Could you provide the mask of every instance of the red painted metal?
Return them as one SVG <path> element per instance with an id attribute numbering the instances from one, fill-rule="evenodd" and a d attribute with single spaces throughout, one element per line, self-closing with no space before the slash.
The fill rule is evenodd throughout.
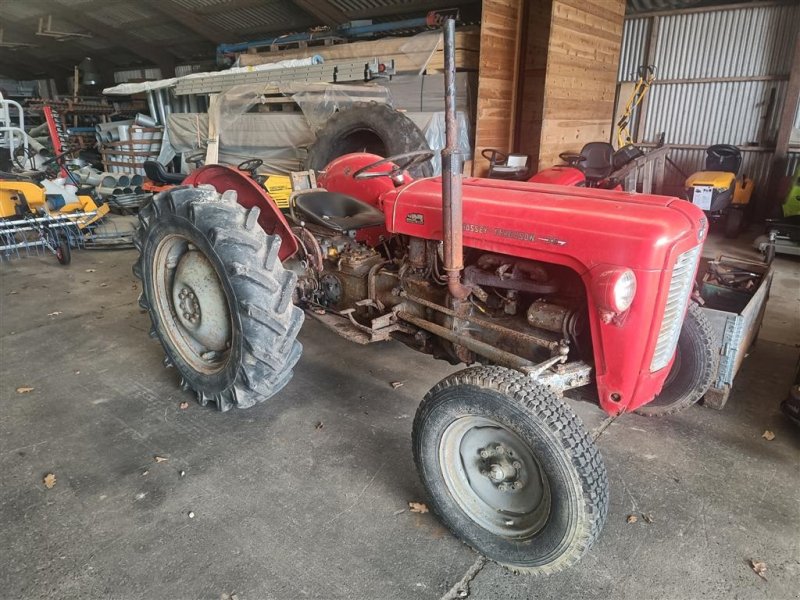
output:
<path id="1" fill-rule="evenodd" d="M 183 181 L 183 185 L 192 185 L 211 184 L 220 193 L 230 190 L 236 190 L 239 204 L 247 208 L 259 207 L 260 211 L 258 223 L 268 234 L 280 236 L 282 240 L 278 258 L 285 260 L 294 254 L 298 250 L 298 245 L 288 223 L 278 207 L 266 191 L 245 173 L 234 168 L 221 165 L 206 165 L 194 171 Z"/>
<path id="2" fill-rule="evenodd" d="M 527 181 L 534 183 L 573 186 L 584 186 L 586 181 L 583 172 L 574 167 L 562 166 L 553 166 L 533 174 Z"/>
<path id="3" fill-rule="evenodd" d="M 610 268 L 631 268 L 637 277 L 637 292 L 631 308 L 620 319 L 606 320 L 597 308 L 590 310 L 590 323 L 594 344 L 596 375 L 601 407 L 611 414 L 633 410 L 651 400 L 662 388 L 670 366 L 650 374 L 649 367 L 658 332 L 654 324 L 662 321 L 672 266 L 679 254 L 698 245 L 704 237 L 705 221 L 702 212 L 690 204 L 673 198 L 616 191 L 473 178 L 463 180 L 463 241 L 465 247 L 568 266 L 582 278 L 588 295 L 592 300 L 594 278 Z M 325 184 L 329 190 L 351 195 L 382 208 L 386 215 L 387 230 L 391 233 L 432 240 L 443 240 L 441 178 L 421 179 L 396 188 L 387 180 L 389 187 L 378 196 L 345 174 L 350 159 L 344 159 L 329 169 Z M 351 172 L 362 166 L 365 159 L 354 157 Z"/>

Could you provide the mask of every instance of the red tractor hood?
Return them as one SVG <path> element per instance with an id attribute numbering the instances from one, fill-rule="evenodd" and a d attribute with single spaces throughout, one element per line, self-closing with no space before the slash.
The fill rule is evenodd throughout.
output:
<path id="1" fill-rule="evenodd" d="M 563 263 L 582 273 L 599 264 L 621 265 L 637 270 L 663 269 L 674 245 L 682 239 L 694 246 L 705 233 L 704 215 L 690 204 L 675 198 L 625 192 L 474 178 L 463 178 L 463 215 L 464 245 L 515 255 L 548 254 L 550 260 Z M 381 198 L 390 232 L 442 240 L 442 181 L 439 177 L 418 180 L 384 194 Z M 675 202 L 685 206 L 671 207 Z"/>

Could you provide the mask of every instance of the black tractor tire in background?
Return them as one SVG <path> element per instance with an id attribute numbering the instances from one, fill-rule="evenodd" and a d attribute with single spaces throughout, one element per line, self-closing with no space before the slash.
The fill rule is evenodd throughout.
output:
<path id="1" fill-rule="evenodd" d="M 663 416 L 675 413 L 696 404 L 705 394 L 713 382 L 719 359 L 719 345 L 710 324 L 697 304 L 690 301 L 688 309 L 679 337 L 674 362 L 660 394 L 649 403 L 635 410 L 637 414 L 648 416 Z"/>
<path id="2" fill-rule="evenodd" d="M 354 152 L 367 152 L 386 157 L 418 150 L 430 150 L 429 146 L 421 130 L 409 117 L 387 105 L 374 102 L 358 102 L 349 107 L 335 113 L 317 133 L 315 142 L 309 147 L 306 168 L 311 170 L 322 171 L 334 158 Z M 428 177 L 433 174 L 431 164 L 428 162 L 410 169 L 410 174 L 415 178 Z"/>
<path id="3" fill-rule="evenodd" d="M 259 208 L 245 209 L 231 196 L 221 195 L 208 186 L 196 187 L 176 187 L 159 194 L 138 213 L 139 224 L 133 241 L 140 255 L 133 269 L 134 275 L 143 281 L 139 303 L 149 314 L 152 324 L 150 336 L 159 339 L 166 353 L 165 365 L 175 367 L 182 377 L 181 386 L 194 392 L 201 405 L 213 402 L 218 410 L 225 411 L 232 407 L 245 408 L 267 399 L 282 389 L 290 380 L 303 348 L 296 338 L 303 321 L 303 312 L 291 302 L 297 275 L 284 269 L 278 257 L 281 238 L 265 233 L 258 224 Z M 177 237 L 193 252 L 199 251 L 213 270 L 230 319 L 230 335 L 220 368 L 204 369 L 174 341 L 179 321 L 174 300 L 155 297 L 162 285 L 156 283 L 158 247 Z M 159 279 L 175 281 L 177 268 L 166 266 L 166 272 L 172 274 Z"/>
<path id="4" fill-rule="evenodd" d="M 563 570 L 577 562 L 598 538 L 606 519 L 609 500 L 607 471 L 599 451 L 575 413 L 551 391 L 522 374 L 500 366 L 484 366 L 465 369 L 444 379 L 428 392 L 417 410 L 412 431 L 413 454 L 418 472 L 428 494 L 431 509 L 457 537 L 483 555 L 513 571 L 543 576 Z M 511 484 L 491 478 L 497 466 L 486 462 L 485 448 L 498 448 L 494 440 L 517 440 L 490 454 L 489 461 L 510 459 L 515 461 Z M 519 502 L 522 493 L 523 505 L 511 510 L 505 502 Z"/>
<path id="5" fill-rule="evenodd" d="M 725 215 L 724 232 L 725 237 L 729 239 L 733 239 L 737 238 L 743 229 L 744 221 L 744 210 L 740 208 L 734 208 L 732 207 L 727 210 Z"/>

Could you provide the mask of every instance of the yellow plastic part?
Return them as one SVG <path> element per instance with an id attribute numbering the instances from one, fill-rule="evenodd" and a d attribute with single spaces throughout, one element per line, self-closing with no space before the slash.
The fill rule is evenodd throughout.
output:
<path id="1" fill-rule="evenodd" d="M 265 182 L 264 186 L 270 196 L 275 202 L 279 208 L 285 209 L 289 209 L 289 198 L 292 192 L 291 178 L 287 176 L 277 175 L 269 175 Z"/>
<path id="2" fill-rule="evenodd" d="M 689 176 L 686 181 L 686 187 L 705 186 L 711 186 L 721 190 L 725 190 L 731 187 L 735 184 L 736 178 L 735 174 L 730 172 L 712 171 L 699 171 Z"/>
<path id="3" fill-rule="evenodd" d="M 44 191 L 39 185 L 33 182 L 10 180 L 0 180 L 0 218 L 14 217 L 17 213 L 17 206 L 19 203 L 20 194 L 24 198 L 31 210 L 35 210 L 44 207 L 46 199 Z"/>
<path id="4" fill-rule="evenodd" d="M 743 206 L 749 204 L 753 189 L 754 184 L 753 180 L 745 177 L 740 180 L 737 180 L 732 201 L 732 204 Z"/>

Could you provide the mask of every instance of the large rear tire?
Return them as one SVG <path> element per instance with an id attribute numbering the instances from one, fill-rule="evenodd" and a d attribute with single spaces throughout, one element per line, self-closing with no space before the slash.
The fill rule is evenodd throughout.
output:
<path id="1" fill-rule="evenodd" d="M 665 416 L 685 409 L 697 403 L 705 394 L 712 384 L 718 361 L 718 355 L 716 339 L 710 324 L 696 303 L 690 301 L 689 306 L 680 334 L 672 367 L 660 394 L 649 403 L 635 410 L 637 414 L 648 416 Z"/>
<path id="2" fill-rule="evenodd" d="M 141 306 L 148 311 L 152 324 L 150 335 L 159 339 L 166 353 L 165 364 L 176 367 L 182 378 L 182 387 L 193 390 L 202 406 L 212 401 L 221 412 L 233 407 L 246 408 L 266 399 L 281 390 L 292 377 L 292 368 L 301 356 L 302 347 L 295 339 L 303 320 L 303 312 L 291 302 L 296 276 L 283 268 L 278 258 L 280 237 L 265 234 L 258 224 L 259 208 L 245 209 L 229 194 L 220 195 L 209 186 L 173 188 L 159 194 L 139 212 L 139 226 L 133 240 L 140 254 L 133 273 L 142 280 Z"/>
<path id="3" fill-rule="evenodd" d="M 442 380 L 426 395 L 417 412 L 412 433 L 413 452 L 419 475 L 428 493 L 433 511 L 456 536 L 485 556 L 514 571 L 544 576 L 565 569 L 579 560 L 598 537 L 605 522 L 608 506 L 608 481 L 605 466 L 597 448 L 572 410 L 549 390 L 520 373 L 496 366 L 469 368 Z"/>
<path id="4" fill-rule="evenodd" d="M 321 172 L 335 158 L 353 152 L 368 152 L 385 157 L 393 156 L 419 150 L 430 150 L 429 146 L 422 132 L 412 120 L 402 113 L 385 104 L 358 102 L 351 106 L 334 114 L 317 134 L 315 142 L 309 147 L 306 168 Z M 410 168 L 411 175 L 416 178 L 432 176 L 433 172 L 430 162 Z"/>

